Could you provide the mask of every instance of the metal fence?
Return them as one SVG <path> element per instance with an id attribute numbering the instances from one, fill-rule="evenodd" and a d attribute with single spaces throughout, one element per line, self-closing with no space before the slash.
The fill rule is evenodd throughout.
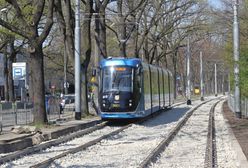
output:
<path id="1" fill-rule="evenodd" d="M 34 119 L 33 107 L 33 103 L 29 102 L 18 102 L 14 103 L 10 102 L 2 102 L 4 103 L 0 103 L 0 131 L 1 133 L 4 127 L 9 127 L 17 125 L 25 125 L 33 123 Z M 59 100 L 55 99 L 57 100 L 50 101 L 50 103 L 46 109 L 47 118 L 49 122 L 58 120 L 59 119 L 67 119 L 74 118 L 74 104 L 68 104 L 65 109 L 61 111 L 60 108 L 59 104 Z"/>
<path id="2" fill-rule="evenodd" d="M 0 106 L 0 121 L 3 127 L 9 126 L 18 125 L 28 124 L 33 122 L 33 104 L 31 103 L 23 103 L 19 102 L 15 103 L 8 102 L 4 103 L 1 103 Z"/>
<path id="3" fill-rule="evenodd" d="M 247 118 L 248 116 L 248 100 L 247 98 L 243 98 L 241 101 L 241 113 L 242 117 Z M 233 95 L 229 95 L 228 98 L 228 104 L 230 109 L 234 112 L 234 97 Z"/>
<path id="4" fill-rule="evenodd" d="M 2 128 L 4 127 L 8 127 L 16 125 L 25 125 L 33 123 L 34 119 L 33 107 L 33 103 L 29 102 L 14 102 L 16 103 L 8 102 L 3 102 L 1 103 L 0 104 L 0 132 L 2 132 Z M 65 105 L 64 109 L 60 109 L 60 99 L 55 97 L 50 97 L 46 103 L 46 111 L 48 122 L 51 122 L 56 121 L 62 119 L 74 119 L 75 115 L 75 105 L 74 103 L 70 103 Z M 95 116 L 96 112 L 92 106 L 92 102 L 89 102 L 89 112 Z"/>

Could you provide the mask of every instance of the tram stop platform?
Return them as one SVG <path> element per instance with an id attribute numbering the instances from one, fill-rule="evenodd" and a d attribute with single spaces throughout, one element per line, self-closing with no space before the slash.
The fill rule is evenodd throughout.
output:
<path id="1" fill-rule="evenodd" d="M 0 154 L 13 152 L 27 148 L 43 142 L 46 141 L 59 138 L 59 137 L 64 136 L 76 131 L 81 130 L 94 125 L 100 123 L 101 121 L 100 117 L 96 116 L 92 116 L 89 118 L 83 118 L 80 120 L 58 120 L 53 122 L 53 124 L 48 125 L 44 127 L 38 129 L 32 126 L 22 126 L 4 127 L 1 133 L 0 134 Z"/>

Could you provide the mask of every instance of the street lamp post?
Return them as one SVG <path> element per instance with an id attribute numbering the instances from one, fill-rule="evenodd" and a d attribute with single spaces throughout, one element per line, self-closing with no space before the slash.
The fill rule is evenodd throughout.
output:
<path id="1" fill-rule="evenodd" d="M 237 118 L 241 118 L 240 97 L 239 77 L 239 62 L 238 64 L 239 58 L 239 30 L 238 13 L 238 0 L 235 0 L 234 3 L 233 10 L 234 8 L 234 12 L 233 29 L 233 46 L 234 52 L 233 50 L 234 58 L 234 110 Z"/>

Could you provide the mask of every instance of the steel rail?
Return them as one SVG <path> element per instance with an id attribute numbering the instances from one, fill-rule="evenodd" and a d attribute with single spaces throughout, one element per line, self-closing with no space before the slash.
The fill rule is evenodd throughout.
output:
<path id="1" fill-rule="evenodd" d="M 50 158 L 35 165 L 29 167 L 32 168 L 43 168 L 47 167 L 54 161 L 58 159 L 66 156 L 66 155 L 75 153 L 85 149 L 96 144 L 104 139 L 106 139 L 119 133 L 126 129 L 132 125 L 132 124 L 133 123 L 129 124 L 116 130 L 102 136 L 86 143 L 72 149 L 69 149 L 69 150 L 58 155 Z"/>
<path id="2" fill-rule="evenodd" d="M 183 118 L 170 132 L 167 137 L 166 137 L 158 144 L 156 148 L 154 148 L 150 154 L 140 163 L 138 167 L 140 168 L 144 168 L 149 167 L 149 166 L 151 163 L 155 163 L 157 161 L 158 157 L 172 141 L 177 134 L 180 130 L 185 124 L 195 111 L 201 106 L 211 101 L 215 100 L 216 99 L 211 99 L 206 101 L 205 101 L 200 104 L 197 106 L 191 109 L 187 112 Z"/>
<path id="3" fill-rule="evenodd" d="M 107 122 L 103 122 L 94 126 L 80 131 L 74 132 L 59 139 L 52 140 L 48 142 L 34 146 L 27 148 L 21 151 L 16 152 L 11 154 L 0 157 L 0 165 L 7 162 L 18 159 L 25 155 L 28 155 L 33 154 L 42 150 L 44 150 L 51 147 L 51 146 L 55 146 L 66 142 L 78 137 L 88 134 L 92 132 L 100 129 L 106 126 L 107 124 Z M 152 115 L 146 117 L 136 122 L 138 124 L 144 122 L 149 119 L 149 118 L 158 116 L 161 112 L 165 110 L 166 109 L 162 109 Z M 169 109 L 180 105 L 185 103 L 184 100 L 183 102 L 179 102 L 172 105 Z M 36 167 L 34 166 L 42 167 L 42 163 L 44 163 L 45 166 L 45 161 L 33 166 Z M 90 142 L 86 143 L 91 146 L 97 143 Z M 120 128 L 123 129 L 123 130 L 131 126 L 131 123 L 130 125 L 126 125 L 128 126 L 124 128 Z M 48 161 L 49 159 L 46 161 L 50 163 L 46 165 L 48 165 L 53 161 Z M 83 149 L 88 148 L 82 146 L 81 148 Z M 52 159 L 50 160 L 56 160 L 56 158 L 54 159 L 50 158 Z M 63 157 L 62 154 L 60 156 Z M 116 133 L 113 134 L 117 134 L 117 131 Z M 107 137 L 108 136 L 104 137 L 107 138 Z M 76 151 L 76 149 L 73 150 Z M 61 157 L 57 156 L 59 157 L 57 159 Z"/>
<path id="4" fill-rule="evenodd" d="M 146 117 L 136 122 L 131 123 L 123 127 L 108 134 L 102 136 L 96 139 L 81 145 L 75 148 L 69 150 L 56 156 L 50 158 L 35 165 L 33 165 L 29 168 L 43 168 L 47 167 L 54 161 L 58 159 L 66 156 L 66 155 L 75 153 L 85 149 L 96 144 L 101 141 L 101 140 L 106 139 L 119 133 L 128 128 L 134 124 L 140 124 L 146 121 L 152 117 L 155 117 L 159 115 L 165 109 L 162 109 L 152 115 Z M 171 107 L 175 107 L 180 105 L 186 102 L 180 102 L 175 104 Z"/>
<path id="5" fill-rule="evenodd" d="M 211 108 L 209 114 L 208 130 L 207 139 L 207 143 L 205 157 L 204 167 L 207 168 L 213 168 L 217 167 L 217 157 L 216 144 L 215 123 L 215 119 L 214 114 L 216 105 L 221 101 L 219 99 Z"/>
<path id="6" fill-rule="evenodd" d="M 60 145 L 58 144 L 64 143 L 73 139 L 90 133 L 97 130 L 101 129 L 107 125 L 107 122 L 103 122 L 98 124 L 82 130 L 74 132 L 68 135 L 62 137 L 58 139 L 53 140 L 37 145 L 30 147 L 27 148 L 17 152 L 6 155 L 2 157 L 0 157 L 0 165 L 7 162 L 20 158 L 25 155 L 28 155 L 33 154 L 42 150 L 44 150 L 53 146 Z"/>

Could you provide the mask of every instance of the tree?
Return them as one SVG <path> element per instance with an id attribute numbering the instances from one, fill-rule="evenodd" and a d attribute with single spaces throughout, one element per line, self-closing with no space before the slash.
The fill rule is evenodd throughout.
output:
<path id="1" fill-rule="evenodd" d="M 95 34 L 96 46 L 98 51 L 96 52 L 100 55 L 97 57 L 101 57 L 98 59 L 100 60 L 103 58 L 107 58 L 107 51 L 106 34 L 106 30 L 105 11 L 107 6 L 109 2 L 109 0 L 105 0 L 101 1 L 100 0 L 96 0 L 95 3 L 95 11 L 94 9 L 95 17 Z"/>
<path id="2" fill-rule="evenodd" d="M 14 17 L 16 22 L 12 23 L 7 22 L 0 18 L 0 24 L 9 30 L 19 35 L 28 40 L 28 47 L 27 49 L 30 56 L 28 61 L 30 66 L 31 72 L 31 97 L 34 102 L 34 123 L 42 123 L 47 122 L 47 119 L 45 109 L 44 75 L 43 66 L 43 50 L 42 45 L 49 33 L 53 24 L 53 18 L 54 0 L 35 0 L 25 1 L 7 0 L 5 1 L 1 0 L 0 2 L 1 6 L 9 4 L 15 15 Z"/>
<path id="3" fill-rule="evenodd" d="M 88 109 L 88 98 L 87 94 L 88 92 L 87 87 L 88 83 L 87 78 L 87 74 L 88 66 L 90 61 L 91 55 L 91 24 L 92 10 L 93 2 L 90 0 L 86 0 L 85 7 L 85 12 L 84 19 L 82 25 L 83 28 L 82 33 L 82 37 L 85 37 L 83 38 L 82 39 L 82 45 L 83 51 L 82 49 L 81 66 L 82 82 L 81 84 L 82 92 L 81 96 L 82 100 L 81 109 L 83 113 L 87 115 L 89 114 Z"/>

